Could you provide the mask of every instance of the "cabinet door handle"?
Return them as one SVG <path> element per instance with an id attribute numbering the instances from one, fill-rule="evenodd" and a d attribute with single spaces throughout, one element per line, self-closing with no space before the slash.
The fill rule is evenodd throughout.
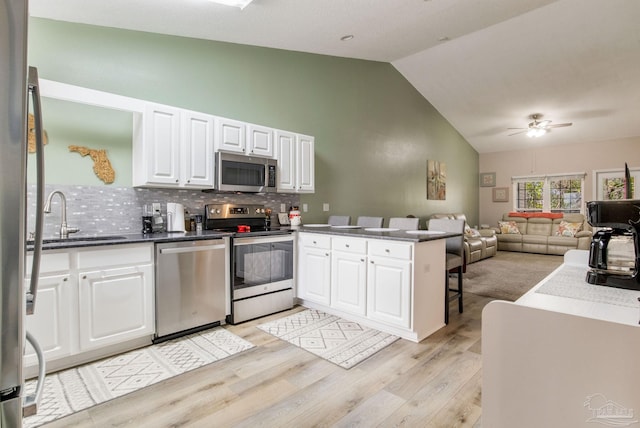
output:
<path id="1" fill-rule="evenodd" d="M 87 276 L 85 275 L 83 275 L 83 279 L 87 279 Z"/>
<path id="2" fill-rule="evenodd" d="M 328 253 L 324 253 L 326 254 L 324 255 L 328 257 L 330 255 Z"/>
<path id="3" fill-rule="evenodd" d="M 362 259 L 361 258 L 361 262 L 364 262 L 366 260 Z"/>
<path id="4" fill-rule="evenodd" d="M 387 253 L 390 253 L 390 250 L 389 249 L 385 249 L 386 254 Z"/>
<path id="5" fill-rule="evenodd" d="M 348 248 L 351 246 L 349 244 L 345 244 L 345 247 Z"/>
<path id="6" fill-rule="evenodd" d="M 191 247 L 192 246 L 184 247 L 161 248 L 159 251 L 160 254 L 169 254 L 188 253 L 192 253 L 204 251 L 217 250 L 222 249 L 226 249 L 226 244 L 221 244 L 217 245 L 207 245 Z"/>
<path id="7" fill-rule="evenodd" d="M 63 277 L 63 282 L 69 281 L 67 280 L 69 279 L 65 277 L 64 279 Z"/>
<path id="8" fill-rule="evenodd" d="M 180 181 L 177 179 L 174 181 L 177 183 Z"/>

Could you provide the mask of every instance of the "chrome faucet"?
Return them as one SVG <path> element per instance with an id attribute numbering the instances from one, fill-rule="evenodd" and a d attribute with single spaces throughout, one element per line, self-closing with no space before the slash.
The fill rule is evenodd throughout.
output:
<path id="1" fill-rule="evenodd" d="M 57 194 L 60 196 L 61 202 L 61 222 L 59 234 L 60 234 L 60 238 L 68 238 L 69 233 L 74 233 L 79 231 L 79 229 L 74 227 L 68 227 L 67 222 L 66 202 L 66 198 L 62 192 L 58 190 L 55 190 L 50 193 L 44 206 L 44 213 L 51 213 L 51 202 L 54 195 Z"/>

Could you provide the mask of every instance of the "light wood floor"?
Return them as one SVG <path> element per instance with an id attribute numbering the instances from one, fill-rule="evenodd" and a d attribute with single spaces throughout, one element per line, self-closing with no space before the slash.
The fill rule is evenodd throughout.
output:
<path id="1" fill-rule="evenodd" d="M 235 326 L 226 326 L 229 330 L 256 345 L 252 350 L 189 372 L 128 395 L 53 422 L 45 427 L 348 427 L 480 427 L 481 406 L 481 361 L 480 348 L 482 307 L 491 300 L 466 293 L 464 314 L 458 314 L 456 302 L 451 303 L 450 324 L 418 344 L 401 339 L 348 371 L 265 333 L 255 325 L 304 309 L 299 307 L 287 312 Z"/>

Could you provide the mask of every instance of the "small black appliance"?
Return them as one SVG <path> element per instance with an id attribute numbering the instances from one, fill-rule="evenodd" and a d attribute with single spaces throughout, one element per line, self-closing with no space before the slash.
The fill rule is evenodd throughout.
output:
<path id="1" fill-rule="evenodd" d="M 640 290 L 640 277 L 639 273 L 640 265 L 640 200 L 629 200 L 601 201 L 591 201 L 587 203 L 587 219 L 590 225 L 600 229 L 594 235 L 590 246 L 589 263 L 590 268 L 586 277 L 587 283 L 627 289 Z"/>

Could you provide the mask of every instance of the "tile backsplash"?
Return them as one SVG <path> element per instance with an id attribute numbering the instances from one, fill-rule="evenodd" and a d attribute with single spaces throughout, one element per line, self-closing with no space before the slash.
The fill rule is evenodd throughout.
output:
<path id="1" fill-rule="evenodd" d="M 60 190 L 66 197 L 67 221 L 68 227 L 76 227 L 80 229 L 77 235 L 115 234 L 140 233 L 142 226 L 141 220 L 143 205 L 157 202 L 161 203 L 162 213 L 166 220 L 166 202 L 182 203 L 189 215 L 204 214 L 204 205 L 212 203 L 234 203 L 259 204 L 272 209 L 272 224 L 278 224 L 276 217 L 282 203 L 288 208 L 299 204 L 299 196 L 295 194 L 264 194 L 206 193 L 198 190 L 178 189 L 160 189 L 120 187 L 61 185 L 45 185 L 44 199 L 54 190 Z M 58 235 L 61 221 L 61 198 L 56 195 L 52 200 L 51 212 L 44 217 L 44 237 L 54 237 Z M 35 185 L 30 185 L 27 190 L 27 231 L 33 231 L 35 222 Z"/>

